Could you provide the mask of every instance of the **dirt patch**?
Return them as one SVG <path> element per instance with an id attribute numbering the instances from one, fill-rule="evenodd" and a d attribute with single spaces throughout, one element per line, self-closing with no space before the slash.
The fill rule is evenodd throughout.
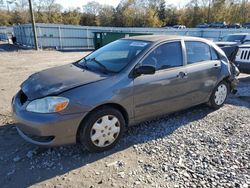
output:
<path id="1" fill-rule="evenodd" d="M 19 89 L 20 84 L 29 76 L 35 72 L 46 69 L 52 67 L 74 62 L 85 56 L 89 52 L 71 52 L 65 53 L 54 51 L 42 51 L 38 52 L 34 51 L 21 51 L 23 52 L 0 53 L 0 91 L 1 95 L 0 102 L 0 113 L 10 113 L 11 109 L 10 108 L 11 99 Z"/>

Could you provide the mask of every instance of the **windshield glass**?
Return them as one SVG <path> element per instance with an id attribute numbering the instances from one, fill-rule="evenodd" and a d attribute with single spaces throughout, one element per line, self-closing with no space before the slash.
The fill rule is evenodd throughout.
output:
<path id="1" fill-rule="evenodd" d="M 246 35 L 229 35 L 224 37 L 223 37 L 222 41 L 235 42 L 239 42 L 243 41 L 243 40 L 245 36 Z"/>
<path id="2" fill-rule="evenodd" d="M 124 68 L 137 56 L 145 49 L 148 47 L 151 42 L 146 41 L 132 40 L 117 40 L 95 51 L 89 55 L 78 62 L 79 64 L 87 69 L 95 71 L 100 71 L 108 73 L 118 73 Z"/>

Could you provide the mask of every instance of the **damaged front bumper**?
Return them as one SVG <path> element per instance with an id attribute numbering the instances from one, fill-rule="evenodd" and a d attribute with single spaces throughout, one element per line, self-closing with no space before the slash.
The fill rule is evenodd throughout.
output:
<path id="1" fill-rule="evenodd" d="M 22 104 L 20 99 L 21 92 L 18 92 L 16 96 L 12 99 L 12 111 L 13 117 L 17 120 L 18 124 L 16 126 L 18 132 L 21 137 L 27 141 L 36 145 L 49 147 L 76 143 L 76 137 L 78 128 L 85 114 L 81 113 L 72 114 L 64 115 L 66 114 L 52 113 L 45 114 L 39 113 L 35 113 L 26 111 L 26 103 Z"/>

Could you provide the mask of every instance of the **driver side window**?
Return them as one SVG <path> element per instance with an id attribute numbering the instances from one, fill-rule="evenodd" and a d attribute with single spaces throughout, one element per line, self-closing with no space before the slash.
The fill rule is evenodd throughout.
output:
<path id="1" fill-rule="evenodd" d="M 181 42 L 171 42 L 163 44 L 152 51 L 146 58 L 143 62 L 142 64 L 145 65 L 150 65 L 155 66 L 156 70 L 161 70 L 171 68 L 178 67 L 183 65 L 183 58 L 182 53 Z"/>

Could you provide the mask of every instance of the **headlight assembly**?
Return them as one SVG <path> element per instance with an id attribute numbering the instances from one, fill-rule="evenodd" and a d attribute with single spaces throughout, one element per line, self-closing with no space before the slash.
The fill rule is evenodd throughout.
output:
<path id="1" fill-rule="evenodd" d="M 46 97 L 41 99 L 37 99 L 31 102 L 27 105 L 26 110 L 30 112 L 43 113 L 50 113 L 59 112 L 63 110 L 68 106 L 69 100 L 69 99 L 62 97 L 56 97 L 50 96 L 52 97 Z"/>

